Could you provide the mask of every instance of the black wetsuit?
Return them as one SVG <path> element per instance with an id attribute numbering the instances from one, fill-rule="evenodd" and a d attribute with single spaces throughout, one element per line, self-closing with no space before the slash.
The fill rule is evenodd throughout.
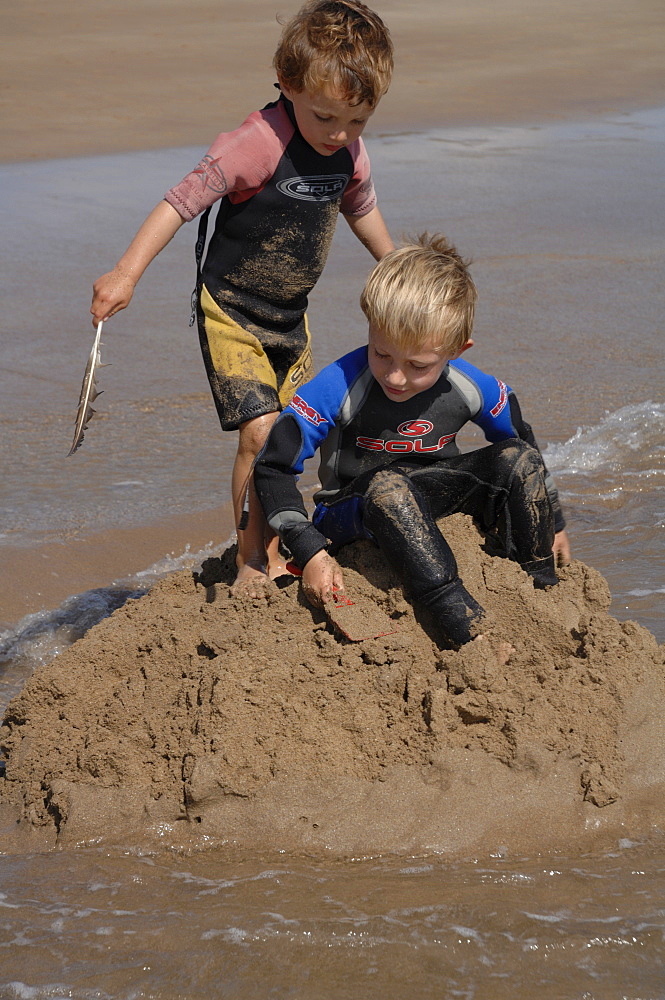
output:
<path id="1" fill-rule="evenodd" d="M 298 130 L 292 104 L 282 97 L 251 115 L 236 131 L 220 134 L 196 168 L 164 197 L 186 221 L 204 212 L 198 243 L 199 278 L 196 298 L 199 335 L 206 369 L 223 430 L 235 430 L 242 422 L 282 408 L 299 385 L 311 374 L 311 353 L 306 318 L 307 296 L 323 271 L 340 211 L 348 217 L 363 217 L 377 205 L 366 149 L 361 138 L 327 157 L 308 144 Z M 212 236 L 203 260 L 208 209 L 221 199 Z"/>
<path id="2" fill-rule="evenodd" d="M 554 533 L 565 526 L 555 486 L 546 469 L 530 426 L 523 420 L 516 396 L 506 384 L 462 360 L 450 362 L 435 385 L 402 403 L 389 400 L 368 369 L 367 348 L 360 348 L 330 365 L 301 389 L 277 421 L 255 467 L 255 485 L 269 524 L 277 531 L 300 567 L 331 541 L 333 550 L 354 539 L 373 537 L 413 598 L 433 610 L 447 638 L 457 645 L 467 641 L 482 609 L 461 584 L 453 554 L 437 527 L 434 519 L 457 512 L 469 513 L 494 542 L 496 551 L 517 561 L 540 587 L 557 583 L 552 552 Z M 295 481 L 305 460 L 320 450 L 320 488 L 314 518 L 310 521 Z M 454 438 L 468 420 L 480 425 L 491 445 L 462 456 Z"/>

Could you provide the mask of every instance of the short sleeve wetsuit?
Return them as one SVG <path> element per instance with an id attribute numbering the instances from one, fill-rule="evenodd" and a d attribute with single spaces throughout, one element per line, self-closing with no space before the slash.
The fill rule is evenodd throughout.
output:
<path id="1" fill-rule="evenodd" d="M 316 152 L 302 137 L 296 125 L 292 104 L 283 97 L 248 117 L 238 130 L 220 135 L 194 170 L 164 196 L 185 220 L 190 220 L 222 199 L 201 272 L 198 294 L 198 323 L 204 359 L 223 429 L 234 429 L 244 420 L 281 409 L 312 370 L 306 315 L 307 298 L 325 265 L 339 212 L 360 218 L 377 205 L 367 153 L 361 139 L 327 157 Z"/>

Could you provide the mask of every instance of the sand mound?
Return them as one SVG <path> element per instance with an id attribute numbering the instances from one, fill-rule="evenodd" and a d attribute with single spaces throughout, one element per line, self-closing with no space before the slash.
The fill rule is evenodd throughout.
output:
<path id="1" fill-rule="evenodd" d="M 593 838 L 642 834 L 665 819 L 662 791 L 665 751 L 659 727 L 665 705 L 662 650 L 648 632 L 633 622 L 619 623 L 607 614 L 610 598 L 604 578 L 578 561 L 562 571 L 558 588 L 539 593 L 516 564 L 487 555 L 469 518 L 459 515 L 445 521 L 445 533 L 456 554 L 466 586 L 492 614 L 486 637 L 457 652 L 438 650 L 372 544 L 360 543 L 341 551 L 349 592 L 362 608 L 380 607 L 395 621 L 396 634 L 354 643 L 334 631 L 324 616 L 304 603 L 295 579 L 261 600 L 245 601 L 230 597 L 231 554 L 207 561 L 200 574 L 177 573 L 160 582 L 148 595 L 125 605 L 49 665 L 37 671 L 7 710 L 1 735 L 8 767 L 0 792 L 17 840 L 64 845 L 100 838 L 115 842 L 155 836 L 169 844 L 233 842 L 253 847 L 335 851 L 339 854 L 437 850 L 459 855 L 500 846 L 517 850 L 588 846 Z M 502 638 L 515 648 L 503 666 L 495 653 Z"/>

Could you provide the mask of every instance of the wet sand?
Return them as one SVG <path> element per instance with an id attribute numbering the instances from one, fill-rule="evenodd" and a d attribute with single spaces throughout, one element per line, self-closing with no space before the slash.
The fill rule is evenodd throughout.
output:
<path id="1" fill-rule="evenodd" d="M 100 0 L 92 6 L 79 0 L 35 1 L 28 6 L 16 5 L 4 12 L 0 57 L 5 77 L 1 158 L 3 162 L 210 143 L 216 132 L 236 127 L 249 111 L 264 104 L 273 75 L 271 61 L 279 31 L 275 13 L 289 17 L 299 4 L 254 0 L 222 7 L 199 0 L 185 4 L 160 0 L 142 0 L 129 8 L 113 0 Z M 587 0 L 583 5 L 569 0 L 508 0 L 498 4 L 483 0 L 447 7 L 436 0 L 417 0 L 406 5 L 390 0 L 373 4 L 391 30 L 396 50 L 396 71 L 393 84 L 369 130 L 409 130 L 469 122 L 520 122 L 591 116 L 599 113 L 660 105 L 665 91 L 665 71 L 662 54 L 665 31 L 665 8 L 655 0 Z"/>
<path id="2" fill-rule="evenodd" d="M 7 546 L 3 549 L 0 582 L 5 584 L 1 604 L 4 624 L 10 625 L 26 615 L 39 610 L 56 608 L 69 595 L 115 583 L 144 570 L 168 555 L 180 556 L 187 547 L 195 554 L 212 542 L 218 544 L 229 537 L 233 529 L 232 509 L 229 504 L 213 510 L 177 517 L 155 524 L 97 533 L 65 543 L 53 542 L 28 548 Z"/>
<path id="3" fill-rule="evenodd" d="M 231 600 L 224 582 L 194 580 L 186 573 L 171 577 L 139 602 L 130 602 L 30 681 L 7 715 L 9 812 L 29 837 L 41 830 L 47 843 L 74 843 L 99 834 L 99 823 L 113 816 L 118 836 L 166 823 L 178 843 L 182 818 L 193 833 L 265 846 L 266 828 L 296 850 L 439 850 L 462 854 L 506 835 L 516 849 L 587 847 L 598 836 L 637 835 L 662 822 L 662 651 L 645 629 L 607 616 L 608 590 L 600 576 L 577 562 L 549 602 L 535 593 L 512 564 L 485 558 L 475 539 L 462 534 L 458 557 L 465 576 L 497 616 L 496 636 L 517 645 L 509 673 L 470 652 L 436 654 L 426 630 L 380 567 L 360 560 L 353 582 L 362 598 L 381 605 L 401 623 L 399 637 L 356 648 L 330 633 L 298 599 L 296 586 L 253 608 Z M 220 19 L 217 7 L 144 3 L 130 15 L 110 2 L 90 9 L 76 2 L 19 8 L 6 17 L 2 60 L 12 80 L 2 155 L 6 161 L 207 143 L 218 129 L 231 128 L 266 97 L 276 33 L 273 4 L 247 3 L 225 19 L 217 38 L 208 28 Z M 462 122 L 535 122 L 558 117 L 578 118 L 665 103 L 661 52 L 665 13 L 654 4 L 475 4 L 447 15 L 434 3 L 377 5 L 393 32 L 399 65 L 394 85 L 368 132 L 405 131 Z M 228 535 L 228 514 L 212 511 L 145 528 L 121 530 L 32 550 L 7 550 L 1 574 L 6 619 L 56 603 L 74 591 L 109 583 L 162 557 Z M 200 65 L 220 66 L 219 78 L 201 82 Z M 264 731 L 268 742 L 248 739 Z"/>
<path id="4" fill-rule="evenodd" d="M 6 780 L 0 782 L 0 824 L 6 851 L 95 844 L 160 843 L 182 849 L 234 843 L 242 848 L 348 856 L 409 852 L 465 857 L 502 846 L 514 853 L 584 850 L 647 834 L 663 825 L 663 647 L 634 621 L 621 624 L 607 614 L 611 595 L 601 575 L 577 561 L 561 572 L 558 587 L 538 592 L 516 563 L 486 554 L 470 518 L 458 514 L 439 524 L 454 551 L 466 586 L 489 612 L 482 638 L 457 651 L 436 649 L 430 620 L 403 599 L 399 582 L 370 542 L 347 546 L 340 552 L 348 593 L 367 618 L 378 608 L 391 619 L 389 634 L 352 643 L 305 602 L 294 579 L 257 601 L 232 598 L 227 587 L 233 572 L 231 553 L 205 561 L 201 571 L 171 574 L 139 600 L 127 602 L 47 666 L 39 668 L 8 707 L 0 735 L 7 759 Z M 507 662 L 496 652 L 506 639 L 513 647 Z"/>

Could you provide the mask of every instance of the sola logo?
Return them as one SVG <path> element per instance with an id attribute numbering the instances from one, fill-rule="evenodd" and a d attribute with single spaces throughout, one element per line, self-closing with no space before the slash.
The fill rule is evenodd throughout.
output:
<path id="1" fill-rule="evenodd" d="M 433 430 L 433 424 L 426 420 L 416 420 L 402 423 L 397 429 L 398 433 L 404 436 L 415 436 L 427 434 Z"/>
<path id="2" fill-rule="evenodd" d="M 342 194 L 349 180 L 348 175 L 344 174 L 295 177 L 280 181 L 277 185 L 278 190 L 290 197 L 301 200 L 317 202 L 334 200 Z"/>

